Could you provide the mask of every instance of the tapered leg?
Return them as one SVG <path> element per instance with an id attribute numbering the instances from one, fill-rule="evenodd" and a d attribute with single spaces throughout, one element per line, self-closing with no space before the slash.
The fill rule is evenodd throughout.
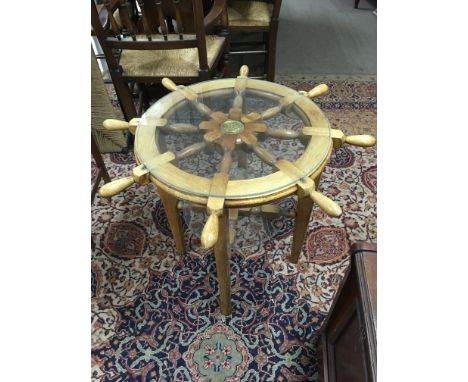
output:
<path id="1" fill-rule="evenodd" d="M 101 154 L 99 150 L 98 146 L 92 133 L 91 135 L 91 149 L 92 155 L 96 163 L 96 164 L 101 171 L 104 182 L 107 183 L 111 181 L 110 177 L 108 173 Z"/>
<path id="2" fill-rule="evenodd" d="M 278 21 L 276 18 L 275 20 L 271 20 L 270 25 L 270 32 L 268 32 L 268 44 L 267 48 L 268 52 L 266 67 L 267 80 L 273 82 L 275 78 L 276 56 L 276 47 L 277 37 Z"/>
<path id="3" fill-rule="evenodd" d="M 218 240 L 214 248 L 218 282 L 220 293 L 220 310 L 223 315 L 230 315 L 231 311 L 230 273 L 229 260 L 230 251 L 229 238 L 229 231 L 228 212 L 225 208 L 222 215 L 219 219 L 219 233 Z"/>
<path id="4" fill-rule="evenodd" d="M 172 234 L 176 244 L 176 248 L 179 253 L 184 253 L 185 249 L 184 236 L 182 225 L 182 221 L 177 208 L 177 199 L 173 196 L 160 188 L 157 188 L 166 213 L 169 223 Z"/>
<path id="5" fill-rule="evenodd" d="M 309 195 L 305 194 L 302 190 L 298 190 L 298 202 L 296 215 L 295 220 L 295 225 L 293 235 L 293 240 L 290 259 L 290 262 L 296 264 L 298 261 L 308 226 L 313 205 L 313 202 Z M 314 180 L 316 184 L 316 189 L 318 189 L 320 179 L 320 175 Z"/>

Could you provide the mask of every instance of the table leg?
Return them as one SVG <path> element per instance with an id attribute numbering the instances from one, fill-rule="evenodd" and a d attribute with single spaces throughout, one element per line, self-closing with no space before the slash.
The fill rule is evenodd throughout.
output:
<path id="1" fill-rule="evenodd" d="M 173 196 L 160 188 L 158 188 L 159 195 L 164 207 L 168 220 L 172 234 L 176 244 L 176 248 L 179 253 L 184 253 L 185 250 L 184 235 L 181 218 L 177 206 L 177 199 Z"/>
<path id="2" fill-rule="evenodd" d="M 313 202 L 309 195 L 304 193 L 303 191 L 299 189 L 297 194 L 298 198 L 298 202 L 293 235 L 293 240 L 290 258 L 289 257 L 290 262 L 296 264 L 298 261 L 308 226 L 313 205 Z M 318 189 L 321 174 L 320 173 L 314 181 L 316 185 L 316 189 Z"/>
<path id="3" fill-rule="evenodd" d="M 224 209 L 222 214 L 219 218 L 219 233 L 218 240 L 214 248 L 218 282 L 220 293 L 220 310 L 223 315 L 230 315 L 231 311 L 230 273 L 229 260 L 230 251 L 229 233 L 228 210 Z"/>
<path id="4" fill-rule="evenodd" d="M 236 225 L 238 218 L 239 213 L 239 209 L 235 208 L 230 208 L 229 210 L 228 208 L 229 216 L 229 244 L 232 245 L 235 239 L 236 235 Z"/>

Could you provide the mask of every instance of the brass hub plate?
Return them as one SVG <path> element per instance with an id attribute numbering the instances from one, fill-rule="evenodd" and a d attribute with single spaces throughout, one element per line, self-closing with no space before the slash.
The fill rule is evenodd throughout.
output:
<path id="1" fill-rule="evenodd" d="M 227 120 L 221 124 L 220 129 L 224 134 L 234 135 L 235 134 L 239 134 L 243 132 L 244 130 L 244 124 L 241 122 L 237 120 Z"/>

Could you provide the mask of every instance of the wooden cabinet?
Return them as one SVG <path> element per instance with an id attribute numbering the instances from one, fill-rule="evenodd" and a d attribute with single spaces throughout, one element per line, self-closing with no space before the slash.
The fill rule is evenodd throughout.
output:
<path id="1" fill-rule="evenodd" d="M 376 288 L 377 274 L 377 253 L 375 244 L 365 243 L 357 243 L 352 248 L 352 259 L 348 276 L 341 289 L 325 325 L 319 343 L 319 380 L 326 382 L 371 382 L 376 381 L 376 369 L 377 365 L 376 348 L 376 322 L 377 300 Z"/>

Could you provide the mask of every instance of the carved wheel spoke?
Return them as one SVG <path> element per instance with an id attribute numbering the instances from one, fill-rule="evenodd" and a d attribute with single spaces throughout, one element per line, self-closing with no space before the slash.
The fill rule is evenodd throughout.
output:
<path id="1" fill-rule="evenodd" d="M 207 142 L 199 142 L 188 146 L 183 149 L 179 151 L 175 154 L 177 160 L 185 159 L 189 157 L 193 156 L 199 153 L 207 146 Z"/>

